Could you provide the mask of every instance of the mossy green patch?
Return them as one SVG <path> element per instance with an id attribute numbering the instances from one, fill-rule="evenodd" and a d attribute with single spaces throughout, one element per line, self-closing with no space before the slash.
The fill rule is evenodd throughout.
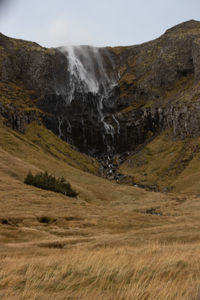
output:
<path id="1" fill-rule="evenodd" d="M 167 90 L 165 93 L 165 100 L 173 99 L 177 101 L 186 102 L 184 101 L 188 102 L 188 100 L 191 100 L 193 92 L 192 89 L 194 85 L 194 79 L 192 74 L 188 75 L 190 76 L 183 76 L 178 79 L 177 80 L 174 85 L 174 86 L 171 90 Z"/>
<path id="2" fill-rule="evenodd" d="M 152 101 L 148 101 L 144 99 L 139 99 L 139 101 L 135 101 L 131 103 L 131 105 L 121 110 L 121 113 L 123 113 L 127 114 L 135 110 L 143 107 L 146 108 L 151 108 L 154 102 Z"/>
<path id="3" fill-rule="evenodd" d="M 121 54 L 129 48 L 132 46 L 118 46 L 116 47 L 107 47 L 108 50 L 112 53 L 116 55 L 120 55 Z"/>
<path id="4" fill-rule="evenodd" d="M 16 106 L 20 110 L 27 110 L 32 109 L 39 110 L 36 106 L 38 99 L 37 93 L 33 90 L 25 88 L 24 84 L 20 81 L 15 81 L 17 82 L 9 82 L 3 83 L 5 82 L 0 82 L 0 91 L 1 89 L 0 98 L 0 102 L 4 105 L 11 105 Z"/>
<path id="5" fill-rule="evenodd" d="M 29 52 L 37 52 L 43 54 L 51 55 L 55 55 L 55 49 L 51 48 L 45 48 L 36 43 L 31 42 L 23 40 L 17 39 L 10 39 L 11 43 L 12 41 L 13 49 L 16 51 L 22 49 L 24 49 Z"/>

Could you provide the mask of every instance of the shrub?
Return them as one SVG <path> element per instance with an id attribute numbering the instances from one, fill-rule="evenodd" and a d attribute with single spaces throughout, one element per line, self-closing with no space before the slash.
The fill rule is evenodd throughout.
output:
<path id="1" fill-rule="evenodd" d="M 68 196 L 73 197 L 75 197 L 79 194 L 71 187 L 70 183 L 66 182 L 65 178 L 63 177 L 58 178 L 58 179 L 51 175 L 49 175 L 47 171 L 38 173 L 35 175 L 34 175 L 29 171 L 24 181 L 25 184 L 32 185 L 39 188 L 56 192 L 61 193 Z"/>

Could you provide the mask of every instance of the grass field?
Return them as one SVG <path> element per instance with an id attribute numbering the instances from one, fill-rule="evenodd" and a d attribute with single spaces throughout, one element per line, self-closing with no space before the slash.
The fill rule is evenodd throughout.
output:
<path id="1" fill-rule="evenodd" d="M 89 300 L 106 299 L 119 300 L 126 299 L 141 300 L 152 299 L 158 300 L 175 299 L 196 300 L 200 299 L 200 198 L 198 194 L 155 193 L 125 185 L 120 185 L 97 176 L 98 164 L 92 159 L 77 152 L 42 127 L 28 127 L 25 135 L 19 134 L 1 125 L 0 130 L 1 135 L 0 146 L 0 299 L 12 300 L 78 299 Z M 64 176 L 79 193 L 78 197 L 73 199 L 60 194 L 25 185 L 22 181 L 29 170 L 36 172 L 46 170 L 54 176 Z"/>

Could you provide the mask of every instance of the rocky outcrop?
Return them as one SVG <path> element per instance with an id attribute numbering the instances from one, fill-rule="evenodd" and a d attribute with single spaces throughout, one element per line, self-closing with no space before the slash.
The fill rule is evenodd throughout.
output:
<path id="1" fill-rule="evenodd" d="M 120 133 L 117 135 L 116 148 L 119 153 L 127 151 L 127 149 L 134 150 L 137 146 L 142 144 L 149 139 L 151 139 L 163 130 L 170 128 L 172 128 L 173 136 L 174 139 L 183 139 L 187 137 L 195 137 L 200 135 L 200 100 L 195 102 L 182 105 L 177 104 L 177 105 L 174 104 L 167 107 L 160 107 L 142 108 L 134 110 L 128 113 L 120 113 L 116 116 L 119 122 L 120 126 Z"/>
<path id="2" fill-rule="evenodd" d="M 2 117 L 5 121 L 4 123 L 9 127 L 20 132 L 21 133 L 25 133 L 25 128 L 26 124 L 29 124 L 35 121 L 36 122 L 39 124 L 41 124 L 41 118 L 42 114 L 37 111 L 37 112 L 34 110 L 21 111 L 15 107 L 10 105 L 4 106 L 0 103 L 0 119 L 2 119 Z"/>
<path id="3" fill-rule="evenodd" d="M 18 81 L 22 81 L 28 89 L 33 89 L 38 91 L 40 96 L 55 94 L 57 90 L 64 88 L 67 80 L 68 74 L 68 63 L 66 58 L 61 52 L 56 49 L 47 49 L 40 46 L 38 44 L 21 40 L 11 39 L 1 34 L 0 35 L 0 80 L 3 82 Z"/>

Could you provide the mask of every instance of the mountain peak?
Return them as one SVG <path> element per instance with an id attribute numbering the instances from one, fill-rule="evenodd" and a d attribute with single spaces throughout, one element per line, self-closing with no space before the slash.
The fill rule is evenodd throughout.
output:
<path id="1" fill-rule="evenodd" d="M 192 19 L 187 21 L 174 26 L 166 31 L 165 34 L 172 33 L 177 33 L 181 31 L 188 31 L 193 30 L 195 29 L 200 30 L 200 21 L 194 20 Z"/>

